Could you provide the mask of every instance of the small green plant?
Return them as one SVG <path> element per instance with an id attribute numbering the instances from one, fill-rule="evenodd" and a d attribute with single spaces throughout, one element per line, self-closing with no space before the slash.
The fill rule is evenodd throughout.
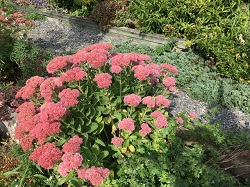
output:
<path id="1" fill-rule="evenodd" d="M 93 11 L 91 13 L 91 18 L 95 21 L 100 24 L 101 27 L 105 30 L 109 28 L 114 25 L 114 21 L 116 16 L 116 12 L 119 12 L 123 7 L 126 2 L 127 1 L 122 0 L 116 1 L 109 0 L 107 1 L 102 1 L 97 3 L 95 7 L 94 5 Z"/>
<path id="2" fill-rule="evenodd" d="M 45 67 L 47 62 L 53 58 L 53 54 L 52 54 L 47 51 L 42 51 L 37 47 L 33 44 L 29 43 L 26 41 L 22 39 L 18 39 L 14 42 L 13 49 L 13 50 L 10 56 L 11 60 L 15 62 L 18 66 L 21 72 L 22 79 L 25 80 L 31 77 L 36 75 L 39 76 L 43 75 L 45 72 Z"/>
<path id="3" fill-rule="evenodd" d="M 25 19 L 30 20 L 44 20 L 45 18 L 45 16 L 37 13 L 35 12 L 30 12 L 24 16 Z"/>

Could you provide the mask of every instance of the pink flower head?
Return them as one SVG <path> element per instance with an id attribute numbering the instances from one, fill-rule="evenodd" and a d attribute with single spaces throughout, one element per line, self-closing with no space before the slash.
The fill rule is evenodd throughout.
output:
<path id="1" fill-rule="evenodd" d="M 60 76 L 60 80 L 63 82 L 70 82 L 74 80 L 76 81 L 83 80 L 85 76 L 86 78 L 87 74 L 87 73 L 83 71 L 82 70 L 80 67 L 76 67 L 72 69 L 65 72 Z"/>
<path id="2" fill-rule="evenodd" d="M 92 185 L 96 185 L 98 186 L 102 184 L 103 183 L 103 179 L 107 178 L 109 175 L 109 170 L 106 168 L 97 168 L 94 166 L 92 166 L 92 167 L 86 170 L 85 173 L 85 178 L 89 180 Z"/>
<path id="3" fill-rule="evenodd" d="M 79 169 L 77 170 L 78 178 L 82 179 L 86 179 L 85 175 L 86 171 L 86 169 L 84 168 Z"/>
<path id="4" fill-rule="evenodd" d="M 61 155 L 62 153 L 60 149 L 56 147 L 55 143 L 49 143 L 49 142 L 45 144 L 40 146 L 33 151 L 34 152 L 30 154 L 29 158 L 33 161 L 38 163 L 38 165 L 46 169 L 50 169 L 53 168 L 54 164 L 61 159 Z"/>
<path id="5" fill-rule="evenodd" d="M 130 60 L 124 56 L 127 54 L 115 53 L 117 54 L 113 54 L 112 56 L 111 63 L 112 66 L 118 66 L 125 67 L 130 65 Z"/>
<path id="6" fill-rule="evenodd" d="M 139 80 L 146 80 L 149 75 L 150 72 L 149 71 L 147 67 L 142 65 L 137 65 L 132 68 L 132 69 L 134 72 L 134 77 L 138 79 Z"/>
<path id="7" fill-rule="evenodd" d="M 159 117 L 158 117 L 156 122 L 155 125 L 157 128 L 162 128 L 167 126 L 168 124 L 168 123 L 167 119 L 163 116 Z"/>
<path id="8" fill-rule="evenodd" d="M 148 125 L 147 123 L 143 123 L 142 125 L 141 123 L 141 130 L 139 130 L 139 132 L 144 138 L 147 134 L 151 133 L 151 129 Z"/>
<path id="9" fill-rule="evenodd" d="M 73 154 L 68 152 L 67 153 L 63 153 L 65 154 L 61 157 L 63 158 L 61 158 L 65 165 L 71 169 L 77 169 L 82 163 L 83 158 L 81 154 L 77 153 Z"/>
<path id="10" fill-rule="evenodd" d="M 248 7 L 245 5 L 241 7 L 243 8 L 242 9 L 244 10 Z"/>
<path id="11" fill-rule="evenodd" d="M 159 65 L 162 66 L 160 67 L 168 71 L 176 74 L 177 76 L 178 74 L 178 69 L 174 66 L 166 63 L 164 64 Z"/>
<path id="12" fill-rule="evenodd" d="M 192 118 L 198 118 L 198 115 L 194 112 L 189 112 L 189 116 Z"/>
<path id="13" fill-rule="evenodd" d="M 20 139 L 20 145 L 25 153 L 28 149 L 29 150 L 33 148 L 33 143 L 32 145 L 34 138 L 28 135 L 26 135 L 24 136 Z"/>
<path id="14" fill-rule="evenodd" d="M 124 97 L 124 101 L 125 103 L 129 103 L 130 106 L 138 106 L 141 101 L 141 97 L 135 94 L 131 94 L 129 95 L 128 95 Z"/>
<path id="15" fill-rule="evenodd" d="M 97 69 L 98 68 L 103 66 L 108 60 L 109 52 L 103 49 L 93 49 L 92 51 L 88 53 L 88 56 L 87 63 L 91 64 L 93 67 Z"/>
<path id="16" fill-rule="evenodd" d="M 144 97 L 142 100 L 142 103 L 146 105 L 148 106 L 146 107 L 153 108 L 155 107 L 155 99 L 153 97 L 149 96 L 146 96 L 148 97 Z"/>
<path id="17" fill-rule="evenodd" d="M 58 71 L 59 69 L 63 69 L 63 68 L 68 66 L 69 65 L 73 63 L 72 59 L 73 60 L 70 56 L 58 56 L 56 57 L 50 61 L 46 68 L 48 72 L 53 74 L 54 73 Z"/>
<path id="18" fill-rule="evenodd" d="M 72 106 L 76 105 L 78 103 L 78 99 L 76 99 L 80 96 L 80 92 L 76 89 L 72 89 L 68 88 L 63 90 L 58 94 L 58 96 L 60 99 L 60 101 L 65 107 Z"/>
<path id="19" fill-rule="evenodd" d="M 116 65 L 112 65 L 110 69 L 112 73 L 114 73 L 119 74 L 122 70 L 122 68 L 120 66 Z"/>
<path id="20" fill-rule="evenodd" d="M 176 121 L 180 124 L 183 124 L 184 120 L 180 117 L 175 117 Z"/>
<path id="21" fill-rule="evenodd" d="M 19 90 L 16 95 L 15 98 L 29 99 L 35 94 L 37 86 L 38 88 L 44 80 L 44 78 L 43 77 L 35 76 L 31 78 L 26 81 L 26 85 Z"/>
<path id="22" fill-rule="evenodd" d="M 133 119 L 129 118 L 124 118 L 123 120 L 118 123 L 118 128 L 121 130 L 128 130 L 126 131 L 132 132 L 135 128 L 134 122 Z"/>
<path id="23" fill-rule="evenodd" d="M 107 51 L 112 49 L 114 47 L 110 44 L 104 43 L 96 43 L 98 44 L 93 44 L 88 46 L 81 50 L 88 52 L 89 52 L 95 49 L 100 49 L 107 50 Z"/>
<path id="24" fill-rule="evenodd" d="M 170 101 L 162 95 L 158 95 L 157 97 L 156 95 L 156 106 L 160 106 L 169 107 L 170 105 Z"/>
<path id="25" fill-rule="evenodd" d="M 152 77 L 156 77 L 160 75 L 161 73 L 160 66 L 154 63 L 151 63 L 147 65 L 147 68 L 149 72 L 149 76 Z"/>
<path id="26" fill-rule="evenodd" d="M 72 61 L 74 65 L 76 65 L 84 62 L 87 61 L 88 57 L 88 52 L 87 52 L 84 50 L 79 50 L 76 54 L 72 55 L 73 60 Z"/>
<path id="27" fill-rule="evenodd" d="M 152 60 L 150 56 L 143 54 L 138 54 L 138 60 L 141 61 L 147 61 L 151 62 Z"/>
<path id="28" fill-rule="evenodd" d="M 111 139 L 111 143 L 118 147 L 124 142 L 123 138 L 117 137 L 116 136 Z"/>
<path id="29" fill-rule="evenodd" d="M 40 85 L 40 91 L 42 96 L 45 100 L 47 102 L 51 102 L 53 99 L 53 94 L 55 89 L 63 85 L 62 84 L 62 83 L 59 78 L 52 77 L 47 79 Z"/>
<path id="30" fill-rule="evenodd" d="M 112 80 L 112 76 L 108 73 L 103 73 L 95 75 L 95 78 L 93 79 L 97 84 L 99 88 L 109 88 L 107 87 L 111 86 Z"/>
<path id="31" fill-rule="evenodd" d="M 17 114 L 18 112 L 17 120 L 19 123 L 24 122 L 28 119 L 35 115 L 36 114 L 36 110 L 35 105 L 32 101 L 30 102 L 25 102 L 19 106 L 16 110 Z"/>
<path id="32" fill-rule="evenodd" d="M 46 138 L 57 133 L 60 133 L 61 131 L 60 126 L 62 125 L 58 122 L 54 122 L 52 123 L 46 122 L 42 122 L 44 123 L 39 123 L 30 131 L 30 135 L 36 139 L 37 139 L 37 144 L 43 144 L 46 140 Z"/>
<path id="33" fill-rule="evenodd" d="M 153 112 L 152 111 L 151 116 L 154 118 L 158 118 L 164 116 L 160 111 L 157 110 Z"/>
<path id="34" fill-rule="evenodd" d="M 174 86 L 170 86 L 168 89 L 169 92 L 173 92 L 175 88 Z"/>
<path id="35" fill-rule="evenodd" d="M 168 77 L 164 79 L 163 82 L 163 83 L 166 87 L 175 86 L 176 81 L 174 77 Z"/>
<path id="36" fill-rule="evenodd" d="M 58 172 L 59 172 L 61 176 L 65 177 L 68 173 L 69 172 L 73 169 L 78 169 L 78 167 L 80 167 L 82 163 L 83 157 L 78 153 L 74 154 L 70 153 L 65 153 L 62 157 L 62 161 L 64 161 L 60 163 L 58 167 Z"/>
<path id="37" fill-rule="evenodd" d="M 82 143 L 82 138 L 80 138 L 80 137 L 76 135 L 74 136 L 65 143 L 64 144 L 62 147 L 62 151 L 66 153 L 67 152 L 73 153 L 78 152 L 79 152 L 80 148 L 80 144 Z"/>
<path id="38" fill-rule="evenodd" d="M 14 132 L 14 136 L 16 139 L 20 139 L 24 137 L 27 134 L 34 128 L 36 124 L 33 121 L 31 116 L 30 118 L 28 118 L 25 122 L 19 123 L 18 124 L 15 128 Z"/>
<path id="39" fill-rule="evenodd" d="M 64 105 L 60 102 L 56 103 L 50 102 L 45 102 L 42 106 L 41 104 L 40 110 L 41 110 L 37 117 L 39 117 L 40 122 L 51 122 L 60 121 L 62 117 L 66 114 L 66 109 Z"/>

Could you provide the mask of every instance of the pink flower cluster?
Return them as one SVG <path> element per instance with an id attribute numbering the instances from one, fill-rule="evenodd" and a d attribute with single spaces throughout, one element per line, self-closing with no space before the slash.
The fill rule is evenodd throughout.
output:
<path id="1" fill-rule="evenodd" d="M 110 62 L 111 64 L 111 68 L 112 66 L 125 67 L 130 65 L 130 60 L 131 59 L 127 58 L 128 54 L 114 53 L 112 56 L 111 62 Z"/>
<path id="2" fill-rule="evenodd" d="M 163 80 L 163 84 L 167 87 L 175 86 L 176 81 L 174 77 L 168 77 Z"/>
<path id="3" fill-rule="evenodd" d="M 156 95 L 156 106 L 160 106 L 169 107 L 170 105 L 170 101 L 162 95 L 158 95 L 157 97 Z"/>
<path id="4" fill-rule="evenodd" d="M 198 118 L 198 115 L 194 112 L 189 112 L 189 116 L 192 118 Z"/>
<path id="5" fill-rule="evenodd" d="M 75 64 L 79 64 L 85 62 L 86 62 L 96 69 L 103 66 L 108 60 L 108 59 L 110 55 L 108 51 L 111 49 L 112 49 L 112 45 L 103 43 L 98 43 L 100 44 L 94 44 L 87 47 L 83 49 L 78 51 L 74 56 L 73 54 L 73 63 Z"/>
<path id="6" fill-rule="evenodd" d="M 58 56 L 56 57 L 50 61 L 46 68 L 48 72 L 53 74 L 59 70 L 64 68 L 73 64 L 73 60 L 71 56 Z"/>
<path id="7" fill-rule="evenodd" d="M 161 64 L 160 67 L 168 71 L 169 72 L 176 73 L 174 74 L 178 75 L 178 70 L 175 66 L 165 63 L 163 64 Z"/>
<path id="8" fill-rule="evenodd" d="M 111 66 L 117 66 L 124 67 L 129 66 L 132 61 L 134 65 L 145 65 L 145 61 L 150 61 L 151 63 L 152 59 L 149 56 L 141 54 L 131 53 L 123 54 L 119 53 L 116 53 L 112 54 Z"/>
<path id="9" fill-rule="evenodd" d="M 180 124 L 183 124 L 184 122 L 184 120 L 180 117 L 175 117 L 176 121 Z"/>
<path id="10" fill-rule="evenodd" d="M 146 107 L 153 108 L 156 106 L 155 103 L 155 99 L 151 96 L 147 96 L 143 98 L 142 101 L 143 105 L 144 104 L 148 106 Z"/>
<path id="11" fill-rule="evenodd" d="M 134 77 L 138 79 L 139 80 L 146 80 L 149 76 L 151 83 L 155 83 L 159 81 L 157 80 L 159 79 L 155 78 L 163 74 L 162 70 L 161 72 L 161 67 L 159 65 L 152 63 L 148 64 L 148 65 L 141 63 L 141 64 L 133 66 L 132 69 L 133 72 L 134 70 Z"/>
<path id="12" fill-rule="evenodd" d="M 62 105 L 66 107 L 71 106 L 73 106 L 77 104 L 78 102 L 77 98 L 80 96 L 80 92 L 76 89 L 73 89 L 73 90 L 69 88 L 62 90 L 58 95 L 58 96 L 60 99 L 60 103 L 62 103 Z"/>
<path id="13" fill-rule="evenodd" d="M 82 142 L 82 138 L 78 137 L 80 136 L 75 135 L 65 143 L 64 144 L 62 147 L 62 152 L 63 150 L 64 154 L 62 157 L 62 161 L 59 165 L 58 167 L 58 171 L 60 174 L 60 175 L 64 177 L 65 176 L 73 169 L 77 169 L 81 166 L 83 158 L 78 152 L 80 151 L 80 145 Z"/>
<path id="14" fill-rule="evenodd" d="M 60 160 L 61 159 L 61 155 L 62 153 L 60 149 L 56 147 L 55 143 L 49 143 L 49 142 L 37 148 L 33 151 L 29 157 L 31 160 L 38 163 L 38 165 L 46 169 L 50 169 L 53 168 L 54 164 Z"/>
<path id="15" fill-rule="evenodd" d="M 143 123 L 142 125 L 141 123 L 141 130 L 139 130 L 139 132 L 144 138 L 147 134 L 151 133 L 151 129 L 148 125 L 147 123 Z"/>
<path id="16" fill-rule="evenodd" d="M 111 72 L 114 73 L 119 74 L 122 70 L 122 68 L 121 67 L 116 65 L 112 65 L 110 69 Z"/>
<path id="17" fill-rule="evenodd" d="M 99 89 L 100 88 L 109 88 L 107 87 L 111 86 L 112 82 L 112 76 L 108 73 L 103 73 L 95 75 L 95 78 L 93 79 L 97 84 Z"/>
<path id="18" fill-rule="evenodd" d="M 45 80 L 41 83 L 40 88 L 41 95 L 45 100 L 47 102 L 52 102 L 53 98 L 53 94 L 55 89 L 62 86 L 62 83 L 60 79 L 55 77 L 50 77 L 52 78 L 49 78 Z"/>
<path id="19" fill-rule="evenodd" d="M 67 110 L 66 109 L 62 102 L 55 103 L 53 102 L 45 102 L 40 108 L 40 113 L 36 115 L 39 117 L 40 122 L 50 122 L 52 123 L 56 121 L 60 121 L 63 116 L 65 115 Z"/>
<path id="20" fill-rule="evenodd" d="M 87 63 L 91 64 L 93 67 L 97 69 L 98 68 L 103 66 L 108 60 L 109 52 L 107 50 L 103 49 L 94 49 L 88 53 Z"/>
<path id="21" fill-rule="evenodd" d="M 156 127 L 158 128 L 162 128 L 167 126 L 168 124 L 168 122 L 166 118 L 160 111 L 157 110 L 153 112 L 152 111 L 151 116 L 157 119 L 156 123 L 155 124 Z"/>
<path id="22" fill-rule="evenodd" d="M 65 177 L 72 169 L 78 169 L 78 167 L 80 167 L 82 163 L 83 157 L 78 153 L 72 154 L 74 153 L 67 152 L 61 157 L 62 161 L 59 165 L 58 168 L 58 172 L 59 172 L 61 176 Z"/>
<path id="23" fill-rule="evenodd" d="M 46 140 L 46 138 L 57 133 L 61 132 L 60 127 L 61 125 L 59 121 L 66 113 L 66 108 L 60 103 L 46 102 L 39 108 L 32 102 L 25 102 L 17 108 L 18 115 L 17 117 L 18 125 L 15 129 L 15 138 L 20 139 L 20 144 L 25 152 L 33 147 L 33 143 L 36 139 L 37 144 L 43 144 Z"/>
<path id="24" fill-rule="evenodd" d="M 113 137 L 111 140 L 111 143 L 118 147 L 124 142 L 124 139 L 119 137 L 115 137 L 117 136 Z"/>
<path id="25" fill-rule="evenodd" d="M 46 122 L 39 122 L 41 123 L 37 123 L 32 130 L 30 130 L 29 136 L 33 138 L 33 139 L 37 139 L 37 144 L 40 145 L 46 142 L 46 138 L 57 133 L 59 133 L 61 132 L 60 125 L 61 127 L 61 123 L 59 122 L 52 122 L 54 123 Z"/>
<path id="26" fill-rule="evenodd" d="M 130 106 L 138 106 L 141 101 L 141 97 L 135 94 L 131 94 L 129 95 L 128 95 L 124 97 L 124 101 L 125 103 L 129 103 Z"/>
<path id="27" fill-rule="evenodd" d="M 124 118 L 123 120 L 118 123 L 118 128 L 121 130 L 128 130 L 126 131 L 132 132 L 135 128 L 134 122 L 133 119 L 129 118 Z"/>
<path id="28" fill-rule="evenodd" d="M 84 51 L 89 52 L 95 49 L 100 49 L 108 51 L 112 49 L 114 47 L 110 44 L 104 43 L 96 43 L 98 44 L 93 44 L 88 46 L 83 49 Z"/>
<path id="29" fill-rule="evenodd" d="M 67 152 L 72 153 L 79 152 L 80 148 L 80 144 L 82 144 L 82 138 L 80 138 L 80 137 L 76 135 L 74 136 L 65 143 L 64 144 L 62 147 L 63 148 L 62 151 L 66 153 Z"/>
<path id="30" fill-rule="evenodd" d="M 94 185 L 98 186 L 102 184 L 104 179 L 108 177 L 110 172 L 109 169 L 105 168 L 98 167 L 92 166 L 92 167 L 87 169 L 83 168 L 84 169 L 78 169 L 78 178 L 82 179 L 86 179 L 89 180 L 92 185 Z"/>
<path id="31" fill-rule="evenodd" d="M 60 76 L 60 80 L 63 82 L 70 82 L 74 80 L 76 81 L 83 80 L 85 76 L 86 78 L 87 74 L 87 73 L 83 71 L 82 70 L 80 67 L 76 67 L 74 68 L 73 68 L 65 72 Z"/>
<path id="32" fill-rule="evenodd" d="M 30 99 L 36 92 L 36 90 L 41 84 L 44 80 L 44 78 L 43 77 L 35 76 L 33 77 L 32 77 L 26 81 L 26 85 L 19 90 L 16 95 L 15 98 L 20 98 L 25 99 L 23 100 Z"/>

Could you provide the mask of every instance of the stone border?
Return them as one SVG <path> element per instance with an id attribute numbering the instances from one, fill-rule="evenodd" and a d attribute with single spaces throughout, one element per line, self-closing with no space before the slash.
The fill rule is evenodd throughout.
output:
<path id="1" fill-rule="evenodd" d="M 156 34 L 141 33 L 140 31 L 136 29 L 132 29 L 124 27 L 113 27 L 106 31 L 104 31 L 100 28 L 98 24 L 91 20 L 87 18 L 78 17 L 70 16 L 62 14 L 59 14 L 55 12 L 32 8 L 30 7 L 23 7 L 12 3 L 17 9 L 18 11 L 29 12 L 36 12 L 36 13 L 44 15 L 54 20 L 56 19 L 64 22 L 71 25 L 76 25 L 86 29 L 89 29 L 95 32 L 101 33 L 102 35 L 115 36 L 116 38 L 120 38 L 124 40 L 131 40 L 131 42 L 135 43 L 139 43 L 148 45 L 152 47 L 156 47 L 157 46 L 166 44 L 171 41 L 176 40 L 177 42 L 177 46 L 180 50 L 184 50 L 188 48 L 186 46 L 186 42 L 184 39 L 176 38 L 166 38 L 164 35 Z"/>

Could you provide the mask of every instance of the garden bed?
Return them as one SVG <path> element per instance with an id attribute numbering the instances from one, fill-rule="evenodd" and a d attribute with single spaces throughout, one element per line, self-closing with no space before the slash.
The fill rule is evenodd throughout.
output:
<path id="1" fill-rule="evenodd" d="M 97 163 L 96 156 L 106 160 L 103 163 L 99 162 L 99 166 L 104 166 L 112 168 L 110 177 L 104 182 L 109 185 L 136 186 L 143 184 L 156 186 L 161 184 L 182 185 L 186 182 L 190 185 L 222 186 L 225 185 L 229 186 L 237 183 L 233 177 L 227 172 L 222 171 L 217 167 L 213 167 L 220 163 L 224 163 L 220 165 L 225 171 L 230 171 L 240 166 L 240 170 L 234 174 L 237 178 L 242 177 L 241 179 L 248 178 L 249 174 L 241 168 L 249 169 L 247 165 L 249 162 L 244 155 L 248 153 L 249 143 L 248 136 L 237 136 L 237 133 L 226 135 L 219 125 L 214 125 L 202 124 L 196 117 L 195 113 L 185 114 L 177 114 L 178 118 L 174 118 L 161 107 L 161 111 L 169 121 L 168 127 L 162 129 L 161 123 L 157 123 L 155 128 L 152 120 L 148 121 L 153 132 L 149 132 L 149 127 L 143 125 L 139 133 L 139 126 L 132 135 L 125 132 L 132 130 L 131 126 L 127 127 L 122 127 L 121 119 L 128 112 L 135 121 L 140 120 L 138 110 L 143 110 L 146 104 L 150 106 L 150 103 L 141 103 L 137 110 L 132 109 L 135 106 L 120 108 L 124 103 L 111 97 L 112 102 L 108 102 L 107 98 L 117 90 L 108 94 L 101 89 L 96 88 L 96 82 L 99 88 L 103 86 L 96 78 L 89 88 L 79 89 L 82 94 L 88 94 L 88 99 L 97 109 L 98 113 L 92 111 L 83 98 L 79 99 L 81 105 L 79 105 L 80 113 L 78 112 L 78 107 L 70 106 L 71 114 L 62 119 L 62 123 L 65 119 L 65 132 L 48 137 L 48 142 L 56 142 L 56 146 L 61 148 L 70 137 L 77 134 L 87 142 L 93 146 L 89 146 L 86 142 L 82 147 L 87 147 L 81 152 L 87 159 L 83 161 L 88 164 L 90 160 L 95 159 L 91 164 Z M 62 184 L 66 185 L 89 184 L 86 179 L 81 180 L 76 177 L 76 173 L 71 171 L 68 176 L 62 177 L 63 173 L 58 174 L 57 167 L 53 172 L 50 170 L 44 170 L 39 166 L 47 167 L 33 156 L 33 161 L 29 161 L 28 157 L 31 152 L 25 153 L 18 145 L 14 155 L 20 159 L 20 168 L 4 174 L 4 176 L 14 177 L 21 179 L 19 184 L 36 185 L 42 186 L 49 183 L 53 186 Z M 156 50 L 149 48 L 140 49 L 145 54 L 157 54 L 154 59 L 155 60 L 167 55 L 169 48 L 163 48 Z M 137 52 L 135 46 L 126 44 L 124 45 L 119 45 L 112 52 L 111 59 L 118 54 L 113 52 L 128 53 L 126 47 L 133 52 Z M 185 136 L 191 136 L 199 138 L 200 143 L 193 139 L 191 143 L 185 140 Z M 81 113 L 85 114 L 83 118 L 97 119 L 93 121 L 93 126 L 86 124 L 89 120 L 83 121 Z M 86 72 L 91 70 L 90 76 L 94 76 L 95 70 L 89 63 L 90 68 L 82 67 Z M 68 88 L 76 89 L 81 88 L 76 85 L 67 82 Z M 228 148 L 233 145 L 240 145 L 240 151 Z M 188 129 L 185 134 L 178 137 L 179 130 L 184 129 Z M 118 153 L 109 158 L 105 159 L 107 155 L 107 151 L 113 154 L 113 151 Z M 129 105 L 135 105 L 132 100 L 127 97 L 127 101 L 123 101 Z M 112 122 L 112 129 L 109 128 L 111 121 L 119 124 L 117 129 Z M 42 106 L 43 100 L 38 100 L 36 107 Z M 117 133 L 110 142 L 114 132 L 119 130 L 125 133 Z M 6 183 L 18 183 L 18 181 L 7 180 Z M 136 79 L 130 75 L 123 78 L 125 79 Z M 152 88 L 140 91 L 151 93 Z M 101 133 L 104 125 L 107 126 L 105 133 Z M 51 74 L 46 74 L 45 79 L 49 80 Z M 185 119 L 185 123 L 181 126 L 181 118 Z M 5 180 L 1 172 L 0 182 Z M 109 72 L 109 68 L 103 67 L 102 70 Z M 177 73 L 174 68 L 169 73 Z M 129 93 L 124 85 L 124 92 Z M 125 138 L 124 143 L 118 138 Z M 113 85 L 116 89 L 119 82 L 116 81 L 117 85 Z M 89 89 L 95 89 L 99 91 L 89 91 Z M 158 65 L 165 63 L 160 60 Z M 107 137 L 107 132 L 110 133 L 111 137 Z M 110 161 L 112 161 L 111 165 L 105 163 Z M 147 139 L 151 140 L 145 144 L 144 143 Z M 22 92 L 20 97 L 25 97 Z M 92 178 L 87 178 L 93 183 Z M 178 52 L 173 55 L 181 55 Z M 104 66 L 110 66 L 107 62 Z M 111 75 L 115 78 L 115 72 Z M 77 124 L 83 124 L 83 128 Z M 64 141 L 58 141 L 61 137 Z M 226 145 L 226 151 L 222 148 Z M 118 171 L 114 175 L 112 171 Z M 53 65 L 52 67 L 49 71 L 53 71 Z M 142 58 L 147 58 L 143 54 Z M 57 90 L 59 94 L 62 90 Z M 153 116 L 148 116 L 149 120 Z M 104 169 L 99 167 L 99 171 Z M 137 86 L 140 90 L 141 85 Z M 116 161 L 120 164 L 115 165 Z M 84 84 L 79 86 L 88 86 Z M 99 115 L 94 118 L 93 115 Z M 35 145 L 41 147 L 44 145 Z M 108 106 L 108 103 L 113 105 Z M 167 82 L 164 83 L 169 86 Z"/>

